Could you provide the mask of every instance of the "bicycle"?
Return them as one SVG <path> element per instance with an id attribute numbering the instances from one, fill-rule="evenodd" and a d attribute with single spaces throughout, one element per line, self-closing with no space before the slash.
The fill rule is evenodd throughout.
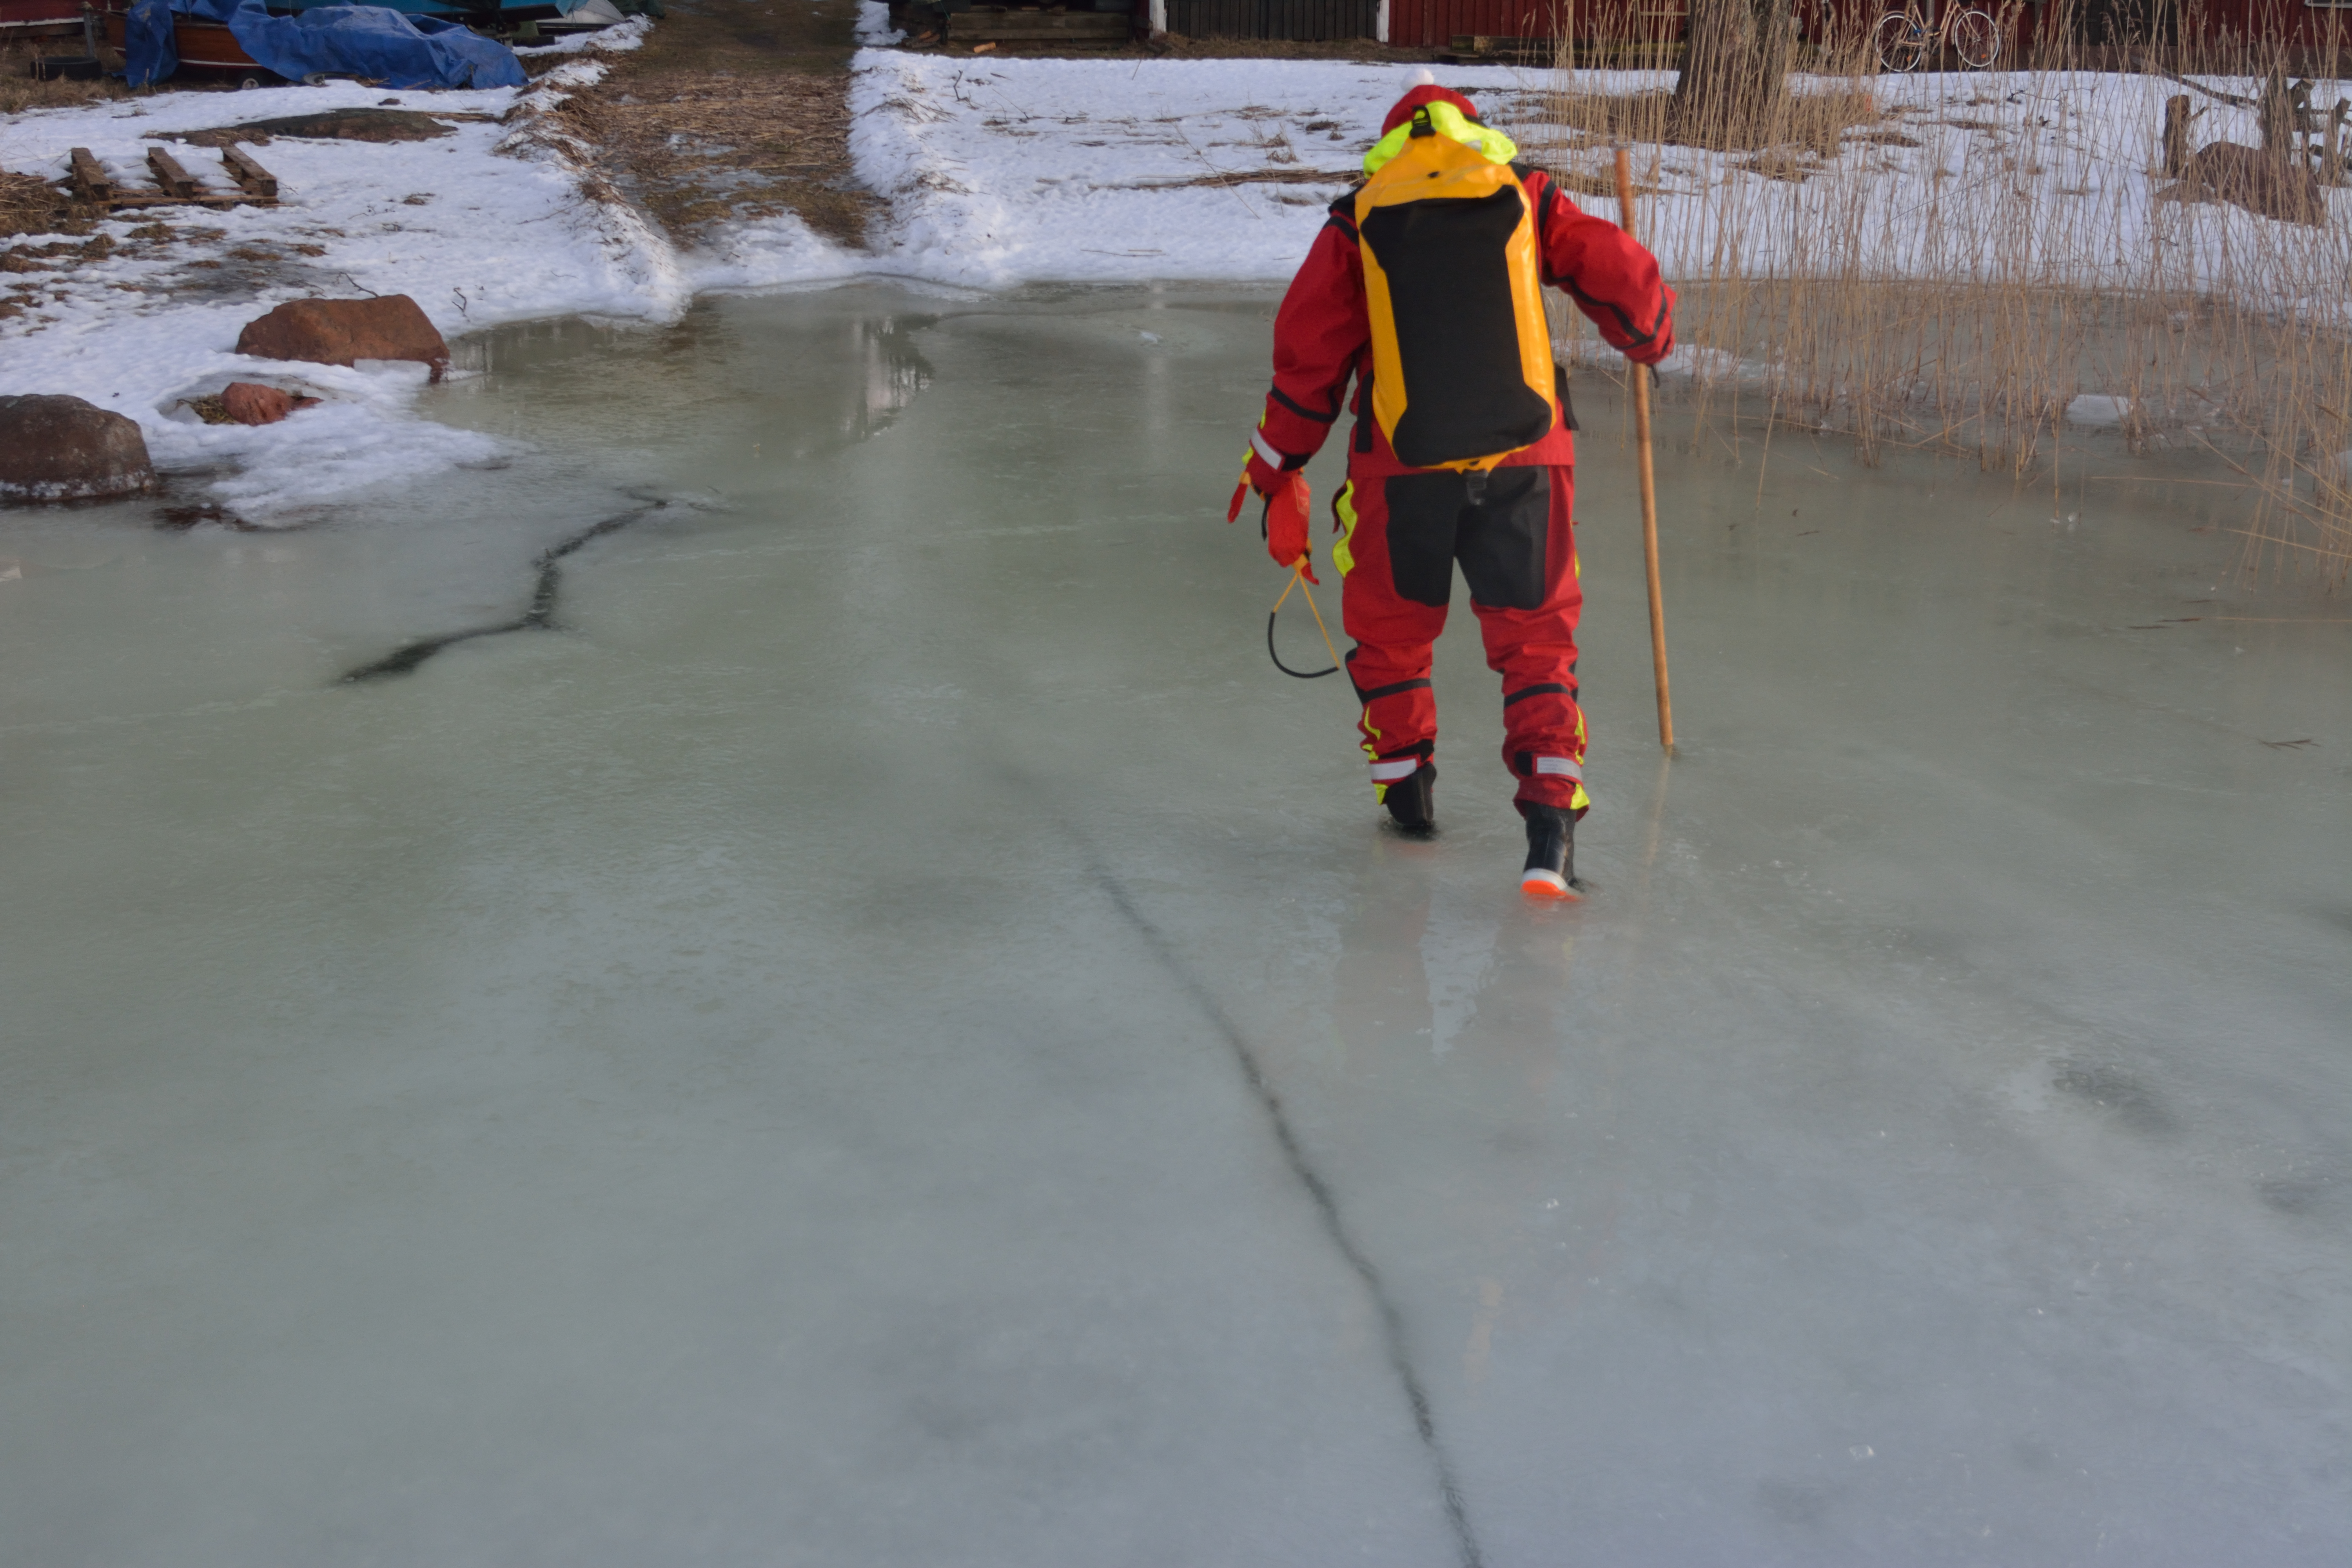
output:
<path id="1" fill-rule="evenodd" d="M 1883 70 L 1905 74 L 1918 68 L 1933 51 L 1938 59 L 1948 47 L 1968 68 L 1979 71 L 1992 65 L 2000 52 L 2000 28 L 1991 14 L 1976 6 L 1943 7 L 1939 20 L 1936 18 L 1937 0 L 1907 0 L 1883 14 L 1873 34 L 1876 57 Z"/>

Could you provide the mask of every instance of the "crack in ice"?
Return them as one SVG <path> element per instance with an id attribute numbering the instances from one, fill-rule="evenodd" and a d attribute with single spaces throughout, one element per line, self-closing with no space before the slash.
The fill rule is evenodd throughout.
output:
<path id="1" fill-rule="evenodd" d="M 543 551 L 535 560 L 537 574 L 530 606 L 520 616 L 508 622 L 415 640 L 380 658 L 353 668 L 339 678 L 338 684 L 360 683 L 410 674 L 436 654 L 459 643 L 520 631 L 551 629 L 560 592 L 562 561 L 596 539 L 630 526 L 669 504 L 665 500 L 649 500 L 632 511 L 607 518 Z"/>
<path id="2" fill-rule="evenodd" d="M 1290 1170 L 1313 1200 L 1328 1235 L 1370 1295 L 1380 1315 L 1388 1360 L 1405 1394 L 1418 1435 L 1432 1461 L 1463 1568 L 1482 1568 L 1483 1557 L 1470 1524 L 1460 1486 L 1437 1434 L 1428 1394 L 1409 1357 L 1402 1316 L 1371 1262 L 1349 1235 L 1329 1187 L 1309 1162 L 1292 1128 L 1280 1100 L 1242 1033 L 1211 992 L 1181 961 L 1165 934 L 1139 909 L 1117 878 L 1095 856 L 1088 846 L 1089 870 L 1097 883 L 1230 1047 L 1248 1084 L 1270 1121 L 1275 1138 Z"/>

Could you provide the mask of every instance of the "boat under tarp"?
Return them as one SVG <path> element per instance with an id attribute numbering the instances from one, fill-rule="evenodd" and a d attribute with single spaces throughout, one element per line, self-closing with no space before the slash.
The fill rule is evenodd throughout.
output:
<path id="1" fill-rule="evenodd" d="M 268 74 L 240 46 L 226 24 L 198 17 L 174 15 L 172 18 L 175 67 Z M 128 9 L 118 7 L 102 12 L 101 22 L 105 42 L 128 62 L 131 56 Z"/>
<path id="2" fill-rule="evenodd" d="M 257 68 L 295 82 L 320 76 L 350 76 L 403 89 L 522 86 L 527 79 L 510 47 L 451 19 L 403 13 L 379 5 L 320 6 L 299 15 L 271 15 L 259 0 L 131 0 L 126 10 L 109 17 L 109 37 L 124 50 L 129 85 L 141 88 L 169 77 L 184 63 L 236 69 Z"/>

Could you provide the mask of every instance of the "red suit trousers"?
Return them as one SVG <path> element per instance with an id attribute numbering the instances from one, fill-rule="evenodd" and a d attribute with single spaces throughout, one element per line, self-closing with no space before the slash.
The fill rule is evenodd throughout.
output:
<path id="1" fill-rule="evenodd" d="M 1355 644 L 1346 662 L 1363 710 L 1359 726 L 1377 791 L 1409 775 L 1433 754 L 1438 726 L 1430 679 L 1434 641 L 1444 627 L 1457 563 L 1481 628 L 1488 666 L 1502 677 L 1505 763 L 1517 781 L 1517 800 L 1583 811 L 1585 725 L 1577 701 L 1575 632 L 1582 603 L 1572 523 L 1572 465 L 1498 468 L 1482 479 L 1444 470 L 1351 478 L 1332 503 L 1341 536 L 1332 553 L 1343 574 L 1344 628 Z"/>

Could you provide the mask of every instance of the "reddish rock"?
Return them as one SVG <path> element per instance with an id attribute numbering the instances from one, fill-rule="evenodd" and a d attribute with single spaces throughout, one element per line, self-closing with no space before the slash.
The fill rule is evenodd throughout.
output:
<path id="1" fill-rule="evenodd" d="M 100 499 L 134 493 L 150 487 L 154 478 L 142 432 L 135 421 L 73 396 L 58 395 L 0 395 L 0 501 L 34 502 Z"/>
<path id="2" fill-rule="evenodd" d="M 278 422 L 294 410 L 317 405 L 317 398 L 296 397 L 277 387 L 258 384 L 237 382 L 229 384 L 220 395 L 223 406 L 231 418 L 243 425 L 257 426 Z"/>
<path id="3" fill-rule="evenodd" d="M 244 327 L 236 347 L 238 353 L 257 357 L 348 365 L 361 359 L 416 361 L 430 365 L 435 381 L 446 370 L 449 356 L 446 342 L 415 301 L 404 294 L 357 300 L 305 300 L 284 303 Z"/>
<path id="4" fill-rule="evenodd" d="M 2184 181 L 2215 198 L 2280 221 L 2318 225 L 2325 221 L 2326 208 L 2323 187 L 2313 172 L 2273 157 L 2253 147 L 2224 142 L 2202 147 L 2189 159 Z"/>

